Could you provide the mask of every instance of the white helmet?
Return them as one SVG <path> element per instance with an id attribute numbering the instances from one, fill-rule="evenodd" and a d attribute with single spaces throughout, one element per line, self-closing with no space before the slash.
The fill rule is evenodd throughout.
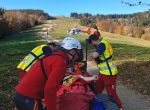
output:
<path id="1" fill-rule="evenodd" d="M 76 39 L 72 37 L 67 37 L 62 41 L 61 46 L 62 47 L 67 50 L 76 49 L 81 49 L 81 45 L 79 41 Z"/>

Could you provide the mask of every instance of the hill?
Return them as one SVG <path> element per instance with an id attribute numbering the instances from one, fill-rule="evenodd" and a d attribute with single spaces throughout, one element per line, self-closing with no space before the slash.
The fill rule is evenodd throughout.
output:
<path id="1" fill-rule="evenodd" d="M 8 35 L 15 33 L 18 33 L 32 27 L 36 25 L 42 24 L 44 20 L 53 19 L 54 19 L 56 18 L 49 15 L 42 10 L 35 10 L 31 9 L 21 10 L 7 10 L 0 8 L 0 39 L 5 36 Z"/>

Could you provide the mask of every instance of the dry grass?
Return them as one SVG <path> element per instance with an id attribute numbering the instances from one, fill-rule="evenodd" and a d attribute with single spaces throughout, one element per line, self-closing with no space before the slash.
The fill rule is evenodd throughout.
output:
<path id="1" fill-rule="evenodd" d="M 125 36 L 117 34 L 110 33 L 101 31 L 102 36 L 104 36 L 107 40 L 108 38 L 108 41 L 116 43 L 120 43 L 125 44 L 133 45 L 145 47 L 150 47 L 150 41 L 148 41 L 143 39 L 135 38 L 127 36 Z"/>

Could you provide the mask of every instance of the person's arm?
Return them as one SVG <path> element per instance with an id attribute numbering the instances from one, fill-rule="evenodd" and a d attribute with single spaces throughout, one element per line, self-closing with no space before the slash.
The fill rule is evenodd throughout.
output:
<path id="1" fill-rule="evenodd" d="M 80 75 L 79 76 L 79 77 L 88 82 L 94 81 L 98 79 L 98 76 L 97 75 L 93 75 L 89 77 L 84 76 Z"/>
<path id="2" fill-rule="evenodd" d="M 97 52 L 92 53 L 90 55 L 91 59 L 94 59 L 98 57 L 99 55 L 99 53 Z"/>
<path id="3" fill-rule="evenodd" d="M 52 52 L 51 48 L 49 46 L 45 46 L 42 48 L 44 55 L 51 54 Z"/>
<path id="4" fill-rule="evenodd" d="M 65 74 L 66 70 L 66 66 L 64 62 L 65 61 L 61 59 L 57 59 L 57 60 L 58 61 L 54 62 L 53 67 L 49 67 L 52 69 L 50 73 L 49 74 L 46 84 L 45 88 L 44 89 L 44 95 L 45 99 L 46 107 L 47 110 L 56 110 L 56 92 L 58 88 L 58 87 L 60 84 Z"/>
<path id="5" fill-rule="evenodd" d="M 103 54 L 106 49 L 106 48 L 104 43 L 100 43 L 97 47 L 95 52 L 90 54 L 90 60 L 97 58 L 98 56 Z"/>

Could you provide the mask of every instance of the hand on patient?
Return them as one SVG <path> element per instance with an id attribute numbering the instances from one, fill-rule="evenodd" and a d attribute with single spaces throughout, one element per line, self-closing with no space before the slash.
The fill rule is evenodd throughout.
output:
<path id="1" fill-rule="evenodd" d="M 87 77 L 80 75 L 78 76 L 88 82 L 97 80 L 98 78 L 98 76 L 96 75 L 90 76 L 92 77 Z"/>

